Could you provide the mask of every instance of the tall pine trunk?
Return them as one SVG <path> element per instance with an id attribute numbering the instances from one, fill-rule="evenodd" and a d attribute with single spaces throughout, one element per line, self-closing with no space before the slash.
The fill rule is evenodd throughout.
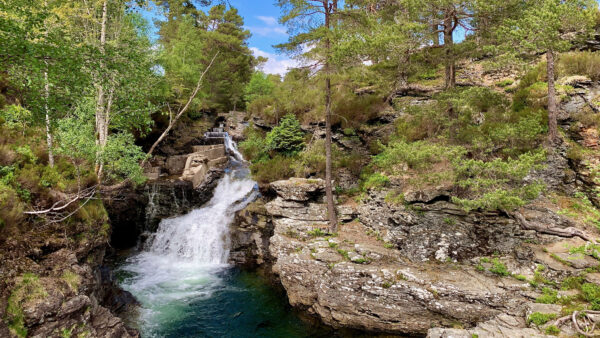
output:
<path id="1" fill-rule="evenodd" d="M 102 180 L 103 168 L 104 163 L 101 158 L 102 152 L 107 142 L 107 123 L 105 101 L 105 95 L 104 84 L 101 79 L 103 75 L 99 75 L 97 86 L 96 119 L 96 143 L 98 147 L 98 153 L 96 167 L 96 173 L 100 181 Z M 104 58 L 105 52 L 104 48 L 106 43 L 106 31 L 108 11 L 107 4 L 108 6 L 108 0 L 103 1 L 100 40 L 100 47 L 101 57 Z M 105 66 L 103 59 L 100 61 L 101 69 L 101 74 L 104 70 Z"/>
<path id="2" fill-rule="evenodd" d="M 446 17 L 444 20 L 444 28 L 443 33 L 444 37 L 445 63 L 445 88 L 447 89 L 454 88 L 456 84 L 456 72 L 455 68 L 454 47 L 453 35 L 454 25 L 454 21 L 449 9 L 449 11 L 446 13 Z"/>
<path id="3" fill-rule="evenodd" d="M 332 154 L 331 147 L 332 143 L 331 128 L 331 101 L 332 97 L 331 88 L 331 64 L 330 56 L 331 42 L 329 36 L 325 40 L 326 50 L 326 58 L 324 68 L 325 74 L 326 90 L 325 94 L 326 102 L 326 140 L 325 144 L 326 152 L 326 193 L 327 209 L 330 232 L 333 233 L 337 232 L 337 218 L 333 196 L 332 177 Z M 328 0 L 324 1 L 325 13 L 325 24 L 328 30 L 331 30 L 331 13 L 337 9 L 337 1 L 335 1 L 330 5 Z"/>
<path id="4" fill-rule="evenodd" d="M 548 88 L 548 138 L 551 144 L 558 140 L 557 115 L 556 89 L 555 86 L 555 56 L 553 50 L 547 50 L 547 66 Z"/>

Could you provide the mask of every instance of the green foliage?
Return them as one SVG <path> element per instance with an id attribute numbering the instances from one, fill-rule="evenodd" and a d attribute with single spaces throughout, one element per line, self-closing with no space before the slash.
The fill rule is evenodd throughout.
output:
<path id="1" fill-rule="evenodd" d="M 591 305 L 591 309 L 594 310 L 600 310 L 600 285 L 595 284 L 591 283 L 586 283 L 581 286 L 581 288 L 582 294 L 585 300 L 589 302 Z"/>
<path id="2" fill-rule="evenodd" d="M 554 325 L 550 325 L 545 329 L 545 333 L 549 335 L 553 335 L 558 336 L 560 333 L 560 329 Z"/>
<path id="3" fill-rule="evenodd" d="M 514 80 L 510 79 L 506 79 L 495 83 L 495 85 L 502 88 L 510 86 L 514 83 Z"/>
<path id="4" fill-rule="evenodd" d="M 516 159 L 509 159 L 505 161 L 498 159 L 488 162 L 477 160 L 464 160 L 454 161 L 455 171 L 457 175 L 457 183 L 459 187 L 469 190 L 472 197 L 466 199 L 454 197 L 453 201 L 461 205 L 466 209 L 509 210 L 519 207 L 536 198 L 544 187 L 541 183 L 530 183 L 523 185 L 523 179 L 533 170 L 541 168 L 541 164 L 545 159 L 545 152 L 539 152 L 523 154 Z"/>
<path id="5" fill-rule="evenodd" d="M 13 334 L 19 337 L 27 337 L 28 331 L 25 325 L 25 320 L 23 310 L 23 306 L 26 302 L 43 299 L 47 296 L 47 294 L 37 275 L 30 273 L 24 273 L 19 279 L 18 283 L 13 289 L 8 300 L 8 304 L 6 310 L 9 328 Z"/>
<path id="6" fill-rule="evenodd" d="M 423 169 L 427 168 L 433 164 L 441 161 L 445 158 L 451 158 L 455 156 L 459 156 L 463 150 L 460 148 L 454 148 L 422 141 L 418 141 L 413 143 L 408 143 L 404 141 L 397 141 L 383 147 L 383 152 L 373 158 L 372 164 L 387 173 L 395 174 L 401 171 L 400 165 L 405 164 L 412 169 Z M 444 153 L 443 157 L 439 155 Z"/>
<path id="7" fill-rule="evenodd" d="M 528 318 L 527 319 L 527 323 L 530 324 L 532 323 L 538 326 L 544 325 L 546 323 L 551 320 L 556 319 L 557 315 L 555 314 L 546 314 L 538 312 L 533 312 L 535 313 L 530 314 Z"/>
<path id="8" fill-rule="evenodd" d="M 500 276 L 507 276 L 510 274 L 507 269 L 507 268 L 499 259 L 495 258 L 492 261 L 492 267 L 490 268 L 490 272 L 494 273 Z"/>
<path id="9" fill-rule="evenodd" d="M 19 130 L 24 132 L 28 125 L 30 125 L 33 121 L 33 117 L 31 112 L 21 106 L 17 105 L 9 105 L 0 111 L 0 119 L 4 120 L 4 125 L 8 128 L 14 130 Z"/>
<path id="10" fill-rule="evenodd" d="M 71 290 L 78 293 L 78 289 L 81 282 L 81 279 L 79 275 L 71 271 L 66 271 L 62 274 L 61 279 L 65 281 Z"/>
<path id="11" fill-rule="evenodd" d="M 293 177 L 295 172 L 294 167 L 296 159 L 298 158 L 280 155 L 276 155 L 271 158 L 253 163 L 250 165 L 252 176 L 258 183 L 268 183 Z"/>
<path id="12" fill-rule="evenodd" d="M 307 232 L 308 235 L 312 237 L 322 237 L 326 235 L 328 233 L 324 232 L 321 228 L 315 228 L 312 230 Z"/>
<path id="13" fill-rule="evenodd" d="M 373 173 L 369 175 L 362 175 L 362 185 L 363 189 L 367 190 L 372 189 L 379 189 L 386 186 L 390 183 L 390 181 L 388 177 L 380 173 Z"/>
<path id="14" fill-rule="evenodd" d="M 594 81 L 600 80 L 600 56 L 598 53 L 586 51 L 580 52 L 572 52 L 561 54 L 557 64 L 557 71 L 560 76 L 582 75 L 587 76 Z"/>
<path id="15" fill-rule="evenodd" d="M 101 154 L 101 160 L 105 163 L 106 173 L 107 177 L 115 181 L 120 181 L 127 178 L 138 184 L 143 183 L 146 179 L 139 164 L 146 156 L 141 147 L 136 145 L 132 135 L 127 133 L 111 134 L 108 142 Z"/>
<path id="16" fill-rule="evenodd" d="M 535 302 L 537 303 L 548 304 L 553 304 L 557 303 L 558 299 L 558 291 L 551 289 L 547 287 L 544 287 L 542 291 L 543 293 L 540 297 L 536 298 Z"/>
<path id="17" fill-rule="evenodd" d="M 245 93 L 244 98 L 247 102 L 252 102 L 262 97 L 270 96 L 274 92 L 275 84 L 267 75 L 262 72 L 255 72 L 249 82 L 245 89 Z"/>
<path id="18" fill-rule="evenodd" d="M 292 114 L 288 114 L 281 119 L 279 125 L 273 128 L 266 136 L 266 143 L 269 149 L 289 156 L 294 155 L 301 151 L 304 147 L 304 134 L 301 129 L 300 124 L 296 117 Z"/>
<path id="19" fill-rule="evenodd" d="M 268 149 L 269 151 L 264 135 L 259 131 L 251 125 L 245 130 L 245 140 L 239 143 L 239 148 L 245 158 L 250 160 L 255 163 L 264 161 L 269 159 Z"/>

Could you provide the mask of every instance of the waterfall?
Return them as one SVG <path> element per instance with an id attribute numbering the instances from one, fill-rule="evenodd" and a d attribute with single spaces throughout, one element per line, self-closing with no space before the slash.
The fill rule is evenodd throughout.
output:
<path id="1" fill-rule="evenodd" d="M 239 162 L 244 162 L 244 160 L 242 154 L 238 151 L 237 146 L 237 145 L 231 138 L 228 133 L 225 133 L 225 146 L 228 151 L 231 155 L 236 160 Z"/>
<path id="2" fill-rule="evenodd" d="M 132 293 L 142 304 L 140 315 L 143 336 L 160 336 L 158 329 L 176 317 L 185 317 L 188 303 L 208 298 L 222 284 L 218 273 L 228 267 L 227 263 L 229 252 L 229 226 L 233 219 L 236 211 L 242 209 L 255 198 L 258 193 L 255 182 L 248 178 L 248 170 L 233 141 L 227 136 L 226 144 L 231 156 L 238 161 L 233 163 L 216 187 L 213 198 L 205 205 L 183 216 L 161 220 L 157 232 L 150 237 L 143 251 L 128 258 L 125 264 L 120 268 L 120 272 L 127 276 L 121 286 Z"/>

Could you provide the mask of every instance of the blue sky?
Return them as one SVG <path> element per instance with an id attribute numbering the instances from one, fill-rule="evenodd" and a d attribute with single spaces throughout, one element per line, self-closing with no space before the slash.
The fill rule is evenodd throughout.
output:
<path id="1" fill-rule="evenodd" d="M 285 55 L 279 55 L 272 46 L 287 41 L 288 37 L 286 32 L 286 28 L 279 24 L 278 20 L 280 13 L 280 8 L 275 5 L 275 0 L 229 0 L 228 3 L 232 6 L 238 9 L 239 13 L 244 19 L 246 29 L 251 30 L 252 36 L 249 41 L 249 46 L 256 56 L 262 56 L 270 58 L 263 70 L 268 73 L 275 74 L 284 74 L 288 68 L 295 66 L 296 62 Z M 159 11 L 152 10 L 143 14 L 150 22 L 154 18 L 159 18 Z"/>

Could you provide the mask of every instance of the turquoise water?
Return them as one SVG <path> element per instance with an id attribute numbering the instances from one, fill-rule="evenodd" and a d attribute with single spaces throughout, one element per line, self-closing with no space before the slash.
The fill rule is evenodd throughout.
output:
<path id="1" fill-rule="evenodd" d="M 135 324 L 140 330 L 143 337 L 323 337 L 340 336 L 335 331 L 322 326 L 314 326 L 300 319 L 299 315 L 289 306 L 285 294 L 271 286 L 265 278 L 256 273 L 243 271 L 230 267 L 211 271 L 209 277 L 190 280 L 185 288 L 189 291 L 190 284 L 196 284 L 196 297 L 191 297 L 186 291 L 186 297 L 178 299 L 176 293 L 161 305 L 151 302 L 156 301 L 153 296 L 137 297 L 143 305 Z M 176 285 L 164 285 L 163 290 L 154 290 L 158 292 L 178 293 Z M 135 275 L 131 275 L 123 280 L 123 284 L 127 285 Z"/>

